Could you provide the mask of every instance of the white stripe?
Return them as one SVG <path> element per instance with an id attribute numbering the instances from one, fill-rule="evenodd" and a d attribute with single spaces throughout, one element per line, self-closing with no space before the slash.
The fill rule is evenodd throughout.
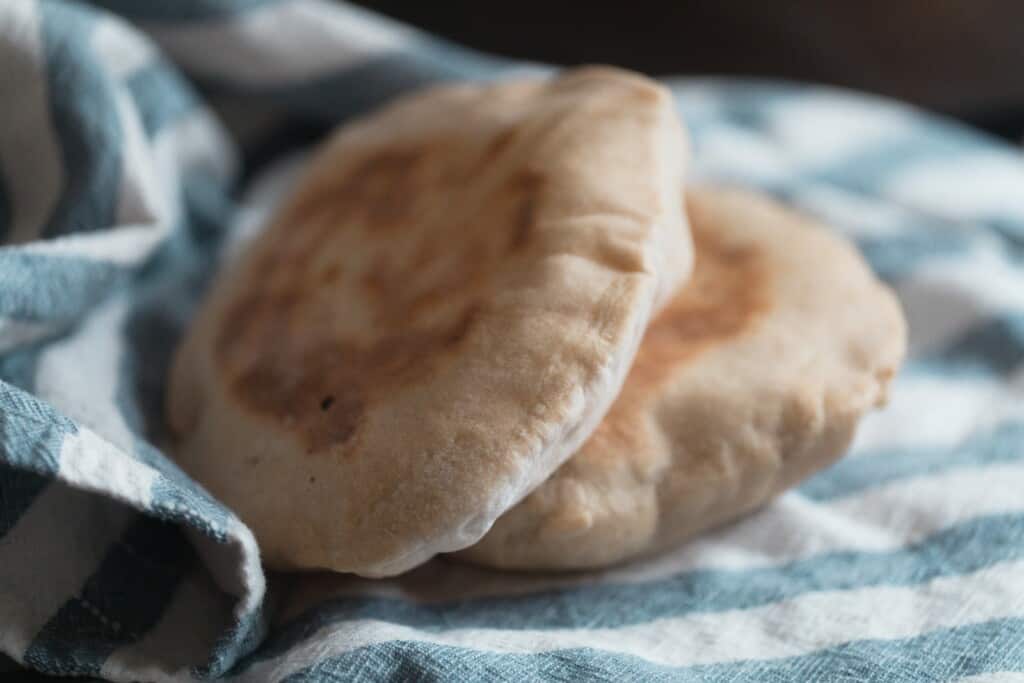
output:
<path id="1" fill-rule="evenodd" d="M 10 195 L 13 229 L 6 239 L 8 243 L 22 243 L 36 238 L 56 204 L 64 180 L 60 150 L 57 145 L 50 115 L 49 97 L 40 22 L 36 12 L 36 2 L 3 3 L 0 14 L 3 37 L 0 43 L 0 99 L 4 108 L 4 125 L 0 127 L 0 173 Z"/>
<path id="2" fill-rule="evenodd" d="M 862 423 L 855 438 L 852 450 L 853 456 L 877 450 L 901 448 L 946 448 L 958 444 L 971 434 L 996 400 L 1006 397 L 1005 382 L 995 379 L 946 377 L 930 375 L 904 373 L 891 385 L 888 405 L 881 411 L 869 415 Z"/>
<path id="3" fill-rule="evenodd" d="M 1001 672 L 985 673 L 956 679 L 957 683 L 1021 683 L 1024 679 L 1024 672 L 1008 671 Z"/>
<path id="4" fill-rule="evenodd" d="M 635 569 L 628 567 L 608 574 L 615 580 L 644 581 L 673 575 L 683 570 L 724 568 L 741 569 L 776 566 L 822 554 L 847 551 L 874 552 L 894 551 L 924 539 L 952 525 L 987 515 L 1024 512 L 1024 498 L 1018 494 L 1024 487 L 1024 465 L 1009 463 L 971 469 L 955 469 L 934 475 L 909 478 L 880 486 L 822 505 L 794 492 L 784 496 L 765 510 L 731 527 L 700 538 L 677 551 Z"/>
<path id="5" fill-rule="evenodd" d="M 728 124 L 720 124 L 708 127 L 694 143 L 695 149 L 691 178 L 696 182 L 723 182 L 755 185 L 780 181 L 791 178 L 794 170 L 776 146 L 766 137 L 758 133 Z"/>
<path id="6" fill-rule="evenodd" d="M 236 175 L 239 165 L 238 153 L 231 140 L 231 136 L 218 119 L 205 109 L 200 109 L 192 112 L 161 132 L 156 139 L 154 156 L 161 168 L 172 163 L 180 170 L 195 168 L 202 168 L 212 173 L 219 181 L 229 181 Z"/>
<path id="7" fill-rule="evenodd" d="M 191 24 L 154 24 L 146 27 L 156 41 L 186 69 L 202 76 L 222 79 L 235 83 L 256 86 L 290 85 L 349 67 L 371 56 L 399 48 L 409 43 L 414 32 L 402 25 L 375 17 L 371 18 L 357 9 L 321 0 L 294 0 L 251 10 L 223 20 Z"/>
<path id="8" fill-rule="evenodd" d="M 663 84 L 671 90 L 678 109 L 685 119 L 692 118 L 710 119 L 720 117 L 725 101 L 721 82 L 711 78 L 671 76 L 660 78 Z"/>
<path id="9" fill-rule="evenodd" d="M 65 602 L 76 595 L 104 557 L 111 543 L 119 537 L 132 515 L 127 508 L 105 499 L 69 488 L 59 483 L 52 483 L 0 542 L 0 651 L 22 653 L 37 633 Z"/>
<path id="10" fill-rule="evenodd" d="M 119 190 L 116 217 L 116 224 L 152 224 L 153 228 L 147 238 L 154 244 L 162 240 L 171 230 L 178 216 L 178 170 L 172 163 L 162 167 L 156 164 L 155 154 L 160 140 L 152 148 L 145 135 L 137 110 L 124 89 L 119 87 L 115 96 L 115 103 L 123 133 L 121 186 Z"/>
<path id="11" fill-rule="evenodd" d="M 48 346 L 39 356 L 35 381 L 36 394 L 72 420 L 93 430 L 114 447 L 130 452 L 134 442 L 133 436 L 116 403 L 116 394 L 121 371 L 120 364 L 123 352 L 123 341 L 121 331 L 127 311 L 127 302 L 123 297 L 118 297 L 103 305 L 72 335 Z"/>
<path id="12" fill-rule="evenodd" d="M 111 499 L 128 504 L 140 510 L 150 509 L 152 487 L 159 476 L 153 468 L 134 458 L 127 452 L 112 445 L 88 429 L 81 429 L 78 433 L 66 439 L 61 452 L 59 475 L 61 479 L 81 489 L 100 493 Z"/>
<path id="13" fill-rule="evenodd" d="M 970 220 L 991 217 L 1014 217 L 1018 220 L 1024 220 L 1024 162 L 1019 155 L 996 151 L 977 153 L 942 163 L 926 159 L 889 179 L 884 190 L 885 196 L 896 200 L 927 207 L 950 218 Z"/>
<path id="14" fill-rule="evenodd" d="M 959 470 L 898 481 L 829 503 L 816 503 L 796 493 L 787 494 L 759 512 L 735 524 L 699 537 L 675 550 L 606 571 L 571 574 L 539 575 L 495 572 L 440 559 L 395 579 L 375 580 L 326 575 L 307 578 L 282 609 L 285 620 L 332 596 L 369 595 L 396 597 L 426 603 L 534 593 L 548 590 L 606 583 L 642 583 L 668 578 L 690 570 L 732 569 L 737 570 L 776 567 L 821 554 L 846 551 L 889 552 L 921 540 L 954 524 L 993 514 L 1024 512 L 1024 466 L 1009 464 L 969 470 Z"/>
<path id="15" fill-rule="evenodd" d="M 76 487 L 104 493 L 141 509 L 149 506 L 152 487 L 158 475 L 153 468 L 133 458 L 134 437 L 117 404 L 123 345 L 122 331 L 128 303 L 122 298 L 116 298 L 101 307 L 71 336 L 48 346 L 39 357 L 35 381 L 35 393 L 82 427 L 76 434 L 65 439 L 60 456 L 59 477 Z"/>
<path id="16" fill-rule="evenodd" d="M 618 628 L 534 630 L 465 629 L 431 632 L 374 620 L 351 621 L 333 625 L 278 658 L 254 666 L 240 678 L 246 681 L 278 680 L 301 667 L 369 645 L 396 640 L 411 640 L 502 653 L 532 653 L 572 648 L 592 648 L 636 656 L 665 666 L 687 666 L 754 659 L 759 660 L 803 655 L 838 644 L 865 639 L 902 639 L 941 629 L 1020 615 L 1024 610 L 1024 596 L 1019 589 L 1024 562 L 1010 562 L 963 576 L 944 577 L 913 587 L 879 586 L 854 590 L 816 592 L 757 608 L 713 613 L 698 613 Z"/>
<path id="17" fill-rule="evenodd" d="M 119 18 L 111 15 L 105 15 L 93 31 L 91 37 L 91 47 L 101 60 L 109 73 L 116 79 L 126 79 L 152 62 L 156 54 L 153 46 L 147 38 Z"/>
<path id="18" fill-rule="evenodd" d="M 794 202 L 812 213 L 819 215 L 849 236 L 856 238 L 875 238 L 896 237 L 908 233 L 917 236 L 921 234 L 922 226 L 927 226 L 930 233 L 940 236 L 955 235 L 973 242 L 988 240 L 988 234 L 979 231 L 976 225 L 946 218 L 931 212 L 905 207 L 887 200 L 868 195 L 855 193 L 827 183 L 803 183 L 795 192 Z M 995 245 L 999 240 L 989 241 Z"/>
<path id="19" fill-rule="evenodd" d="M 906 212 L 893 205 L 866 196 L 854 194 L 837 187 L 819 183 L 808 183 L 796 192 L 795 201 L 805 210 L 812 213 L 849 236 L 855 238 L 872 238 L 898 236 L 902 233 L 908 219 Z"/>
<path id="20" fill-rule="evenodd" d="M 762 133 L 777 141 L 781 152 L 791 162 L 804 167 L 828 167 L 875 145 L 896 140 L 912 131 L 918 123 L 908 110 L 866 99 L 859 95 L 850 95 L 835 91 L 815 92 L 786 98 L 779 103 L 766 108 L 768 123 Z"/>

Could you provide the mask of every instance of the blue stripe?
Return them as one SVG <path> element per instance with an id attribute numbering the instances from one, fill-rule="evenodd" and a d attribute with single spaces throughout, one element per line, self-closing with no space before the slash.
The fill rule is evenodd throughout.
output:
<path id="1" fill-rule="evenodd" d="M 0 540 L 14 526 L 36 498 L 44 490 L 51 478 L 34 472 L 17 469 L 8 465 L 0 464 Z M 0 355 L 0 380 L 5 382 L 25 392 L 34 391 L 36 371 L 39 357 L 43 349 L 41 343 Z M 55 459 L 60 447 L 62 437 L 43 447 L 52 452 Z M 44 466 L 43 470 L 50 473 L 56 466 Z M 4 442 L 0 436 L 0 449 Z"/>
<path id="2" fill-rule="evenodd" d="M 1014 249 L 1018 257 L 1024 255 L 1024 216 L 1013 217 L 999 216 L 995 216 L 984 219 L 986 224 L 1002 237 L 1009 246 Z"/>
<path id="3" fill-rule="evenodd" d="M 29 393 L 0 380 L 0 539 L 13 527 L 58 471 L 61 448 L 65 438 L 77 432 L 75 425 Z"/>
<path id="4" fill-rule="evenodd" d="M 168 458 L 152 447 L 141 442 L 136 445 L 136 454 L 163 474 L 154 482 L 150 492 L 151 500 L 149 512 L 164 520 L 186 525 L 199 530 L 207 536 L 221 543 L 226 543 L 229 539 L 226 532 L 231 513 L 184 473 Z"/>
<path id="5" fill-rule="evenodd" d="M 764 135 L 764 129 L 777 114 L 775 109 L 787 106 L 813 92 L 807 84 L 755 79 L 736 79 L 726 83 L 720 83 L 718 89 L 719 95 L 715 110 L 714 125 L 730 125 L 753 132 L 759 135 Z"/>
<path id="6" fill-rule="evenodd" d="M 232 516 L 229 510 L 213 498 L 173 462 L 169 457 L 141 437 L 134 440 L 132 454 L 139 460 L 147 464 L 159 473 L 150 490 L 149 513 L 163 520 L 186 525 L 203 532 L 206 536 L 223 543 L 228 541 L 227 529 Z M 123 415 L 141 420 L 140 406 L 129 397 L 119 396 L 118 403 Z M 122 378 L 118 388 L 119 392 L 128 390 L 127 382 L 133 378 L 122 371 Z M 150 419 L 151 426 L 163 421 L 154 413 Z M 133 431 L 138 433 L 143 430 L 132 424 Z M 160 434 L 154 426 L 153 431 Z"/>
<path id="7" fill-rule="evenodd" d="M 186 224 L 191 245 L 204 254 L 214 255 L 220 244 L 230 227 L 230 222 L 237 208 L 230 195 L 230 187 L 204 169 L 192 169 L 183 177 L 181 190 L 186 208 Z"/>
<path id="8" fill-rule="evenodd" d="M 1003 381 L 1004 377 L 979 363 L 947 363 L 932 354 L 923 355 L 905 362 L 899 373 L 900 377 L 907 378 L 915 376 L 933 380 L 941 380 L 947 382 L 957 382 L 972 383 L 987 382 L 991 383 Z M 958 387 L 950 386 L 947 390 L 956 391 Z"/>
<path id="9" fill-rule="evenodd" d="M 935 230 L 926 232 L 915 231 L 911 233 L 877 238 L 869 237 L 856 239 L 856 244 L 875 272 L 881 277 L 890 282 L 911 274 L 916 269 L 929 261 L 937 259 L 952 259 L 966 255 L 972 241 L 959 233 Z"/>
<path id="10" fill-rule="evenodd" d="M 67 602 L 42 628 L 24 654 L 26 665 L 44 673 L 62 675 L 98 675 L 107 657 L 117 648 L 137 641 L 156 624 L 169 604 L 183 576 L 197 564 L 195 552 L 179 527 L 140 515 L 107 553 L 96 572 L 88 579 L 78 595 Z"/>
<path id="11" fill-rule="evenodd" d="M 216 266 L 214 260 L 234 208 L 224 183 L 197 169 L 183 175 L 181 193 L 184 204 L 180 222 L 169 237 L 157 250 L 135 279 L 131 306 L 122 329 L 125 351 L 121 357 L 116 394 L 117 406 L 133 432 L 154 442 L 167 443 L 170 436 L 164 422 L 164 400 L 167 376 L 174 352 L 190 319 L 194 313 Z"/>
<path id="12" fill-rule="evenodd" d="M 124 83 L 137 107 L 146 135 L 152 138 L 162 129 L 186 116 L 200 107 L 200 103 L 192 88 L 171 64 L 160 61 L 146 66 L 133 73 Z"/>
<path id="13" fill-rule="evenodd" d="M 29 252 L 12 248 L 5 250 L 0 248 L 0 272 L 4 273 L 0 285 L 0 315 L 29 320 L 70 320 L 85 314 L 127 281 L 131 274 L 129 267 L 79 257 Z"/>
<path id="14" fill-rule="evenodd" d="M 1024 364 L 1024 314 L 1008 314 L 1001 317 L 988 320 L 973 326 L 945 348 L 930 357 L 934 362 L 949 367 L 970 368 L 981 371 L 986 371 L 1006 377 Z"/>
<path id="15" fill-rule="evenodd" d="M 965 159 L 980 152 L 976 135 L 955 128 L 942 126 L 940 131 L 932 132 L 919 127 L 895 131 L 891 138 L 878 140 L 858 148 L 857 152 L 846 158 L 830 160 L 825 168 L 809 173 L 804 173 L 802 179 L 847 187 L 854 186 L 873 195 L 878 196 L 892 177 L 910 168 L 930 164 L 940 164 Z"/>
<path id="16" fill-rule="evenodd" d="M 72 422 L 55 411 L 49 405 L 30 394 L 0 380 L 0 461 L 9 464 L 43 474 L 55 474 L 58 470 L 60 451 L 65 438 L 76 433 L 78 428 Z"/>
<path id="17" fill-rule="evenodd" d="M 566 649 L 526 654 L 505 654 L 409 640 L 374 644 L 317 662 L 282 680 L 288 683 L 335 683 L 365 681 L 429 681 L 452 680 L 472 682 L 551 680 L 556 681 L 619 681 L 721 683 L 752 681 L 776 683 L 805 683 L 809 681 L 888 683 L 894 681 L 943 681 L 958 677 L 1005 671 L 1024 671 L 1024 619 L 1010 618 L 939 630 L 906 639 L 854 641 L 804 655 L 778 659 L 743 661 L 688 667 L 663 666 L 635 656 L 587 648 Z M 792 633 L 793 640 L 799 640 L 802 634 Z"/>
<path id="18" fill-rule="evenodd" d="M 52 2 L 40 5 L 44 51 L 47 62 L 47 82 L 52 120 L 59 141 L 64 169 L 64 186 L 43 233 L 48 237 L 107 228 L 113 224 L 122 170 L 121 156 L 123 137 L 115 102 L 115 84 L 91 50 L 90 40 L 97 17 L 96 13 L 72 4 Z"/>
<path id="19" fill-rule="evenodd" d="M 891 552 L 833 552 L 777 567 L 745 570 L 692 570 L 667 579 L 637 584 L 583 586 L 511 597 L 492 597 L 426 605 L 386 598 L 348 597 L 326 601 L 279 628 L 253 658 L 239 665 L 242 670 L 253 662 L 277 656 L 329 625 L 359 619 L 376 619 L 410 626 L 432 632 L 466 628 L 537 629 L 576 628 L 612 628 L 690 614 L 752 608 L 818 591 L 855 589 L 881 585 L 910 586 L 941 577 L 970 573 L 1001 562 L 1024 558 L 1024 515 L 1007 514 L 978 518 L 949 527 L 913 545 Z"/>
<path id="20" fill-rule="evenodd" d="M 952 469 L 1024 461 L 1024 422 L 1010 422 L 998 426 L 994 430 L 976 434 L 963 444 L 947 448 L 934 448 L 913 447 L 881 450 L 842 460 L 804 483 L 798 489 L 801 494 L 815 501 L 823 502 L 858 493 L 866 489 L 908 478 L 928 475 Z"/>
<path id="21" fill-rule="evenodd" d="M 137 21 L 187 22 L 196 21 L 221 20 L 237 14 L 265 6 L 290 1 L 288 0 L 147 0 L 143 2 L 136 0 L 87 0 L 92 4 Z"/>
<path id="22" fill-rule="evenodd" d="M 264 601 L 253 611 L 243 615 L 234 622 L 218 639 L 211 650 L 208 660 L 204 664 L 193 667 L 193 676 L 201 679 L 221 677 L 241 658 L 253 652 L 266 637 L 270 620 Z"/>
<path id="23" fill-rule="evenodd" d="M 187 524 L 222 542 L 231 513 L 214 500 L 167 457 L 150 444 L 169 442 L 163 417 L 166 380 L 174 351 L 202 294 L 213 267 L 212 260 L 234 209 L 223 183 L 196 169 L 183 177 L 182 196 L 184 203 L 183 220 L 142 271 L 134 284 L 132 304 L 121 331 L 125 346 L 118 373 L 115 400 L 120 412 L 137 438 L 132 454 L 161 474 L 150 491 L 152 512 L 162 518 Z"/>
<path id="24" fill-rule="evenodd" d="M 188 320 L 180 311 L 186 301 L 180 294 L 183 287 L 166 287 L 154 291 L 152 296 L 148 296 L 137 302 L 126 318 L 122 332 L 122 338 L 125 345 L 118 374 L 115 400 L 118 408 L 128 425 L 135 434 L 144 436 L 152 442 L 169 443 L 170 434 L 163 418 L 166 381 L 173 354 L 182 336 L 184 323 Z"/>
<path id="25" fill-rule="evenodd" d="M 0 355 L 0 380 L 27 392 L 34 392 L 36 372 L 39 358 L 45 345 L 38 343 L 33 345 L 19 348 Z"/>
<path id="26" fill-rule="evenodd" d="M 0 463 L 0 541 L 8 533 L 50 482 L 51 478 L 33 472 L 16 469 L 10 466 Z"/>

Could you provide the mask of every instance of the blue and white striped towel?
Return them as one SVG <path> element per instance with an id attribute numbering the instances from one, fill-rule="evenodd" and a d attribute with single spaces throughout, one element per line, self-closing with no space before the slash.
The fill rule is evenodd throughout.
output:
<path id="1" fill-rule="evenodd" d="M 752 517 L 657 559 L 605 572 L 577 575 L 502 575 L 437 560 L 400 579 L 376 582 L 348 577 L 266 577 L 252 535 L 239 520 L 181 473 L 162 452 L 161 395 L 168 359 L 227 238 L 256 225 L 289 175 L 271 160 L 397 93 L 439 79 L 492 77 L 524 66 L 483 58 L 342 4 L 316 0 L 178 0 L 174 2 L 7 0 L 0 2 L 0 561 L 0 651 L 39 671 L 139 681 L 229 676 L 244 680 L 762 680 L 1009 680 L 1024 668 L 1024 160 L 1016 150 L 961 127 L 891 103 L 821 88 L 716 80 L 670 81 L 694 138 L 697 176 L 760 187 L 824 219 L 854 239 L 903 300 L 911 327 L 910 362 L 895 384 L 889 409 L 866 420 L 849 457 Z"/>

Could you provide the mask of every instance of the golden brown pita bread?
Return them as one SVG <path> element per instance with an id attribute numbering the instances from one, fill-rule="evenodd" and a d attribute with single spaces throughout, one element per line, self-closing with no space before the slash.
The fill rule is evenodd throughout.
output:
<path id="1" fill-rule="evenodd" d="M 314 159 L 295 196 L 213 289 L 175 362 L 169 396 L 169 420 L 181 443 L 177 455 L 183 467 L 235 511 L 255 532 L 267 564 L 276 568 L 326 568 L 372 576 L 399 573 L 440 552 L 458 550 L 478 540 L 498 516 L 550 475 L 590 434 L 617 393 L 652 313 L 689 273 L 693 257 L 681 204 L 682 170 L 687 151 L 669 93 L 647 79 L 612 69 L 575 70 L 553 80 L 442 87 L 403 99 L 377 114 L 340 130 Z"/>
<path id="2" fill-rule="evenodd" d="M 697 251 L 693 278 L 650 325 L 621 393 L 600 426 L 577 454 L 518 505 L 501 517 L 482 541 L 460 555 L 475 562 L 503 568 L 558 569 L 599 567 L 663 548 L 748 512 L 842 455 L 863 412 L 884 402 L 888 385 L 904 355 L 906 330 L 900 307 L 889 289 L 876 280 L 853 246 L 767 198 L 739 190 L 695 189 L 688 194 L 688 209 Z"/>

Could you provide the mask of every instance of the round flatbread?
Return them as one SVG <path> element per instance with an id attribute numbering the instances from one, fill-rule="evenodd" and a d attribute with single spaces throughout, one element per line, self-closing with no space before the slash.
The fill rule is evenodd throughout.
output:
<path id="1" fill-rule="evenodd" d="M 852 245 L 769 199 L 746 191 L 704 188 L 691 191 L 687 201 L 696 252 L 694 276 L 651 324 L 621 392 L 600 426 L 576 455 L 518 505 L 501 517 L 481 542 L 460 555 L 475 562 L 500 568 L 559 569 L 600 567 L 664 548 L 750 511 L 839 457 L 847 448 L 861 414 L 885 401 L 886 389 L 904 355 L 906 330 L 901 310 L 891 291 L 876 279 Z"/>
<path id="2" fill-rule="evenodd" d="M 373 576 L 394 574 L 479 540 L 496 518 L 551 474 L 591 433 L 617 394 L 651 316 L 689 273 L 693 258 L 679 190 L 687 149 L 668 91 L 642 77 L 613 69 L 588 67 L 554 79 L 443 87 L 401 99 L 378 114 L 343 128 L 320 150 L 291 200 L 214 287 L 175 361 L 167 408 L 181 465 L 253 528 L 266 564 L 274 568 L 324 568 Z"/>

